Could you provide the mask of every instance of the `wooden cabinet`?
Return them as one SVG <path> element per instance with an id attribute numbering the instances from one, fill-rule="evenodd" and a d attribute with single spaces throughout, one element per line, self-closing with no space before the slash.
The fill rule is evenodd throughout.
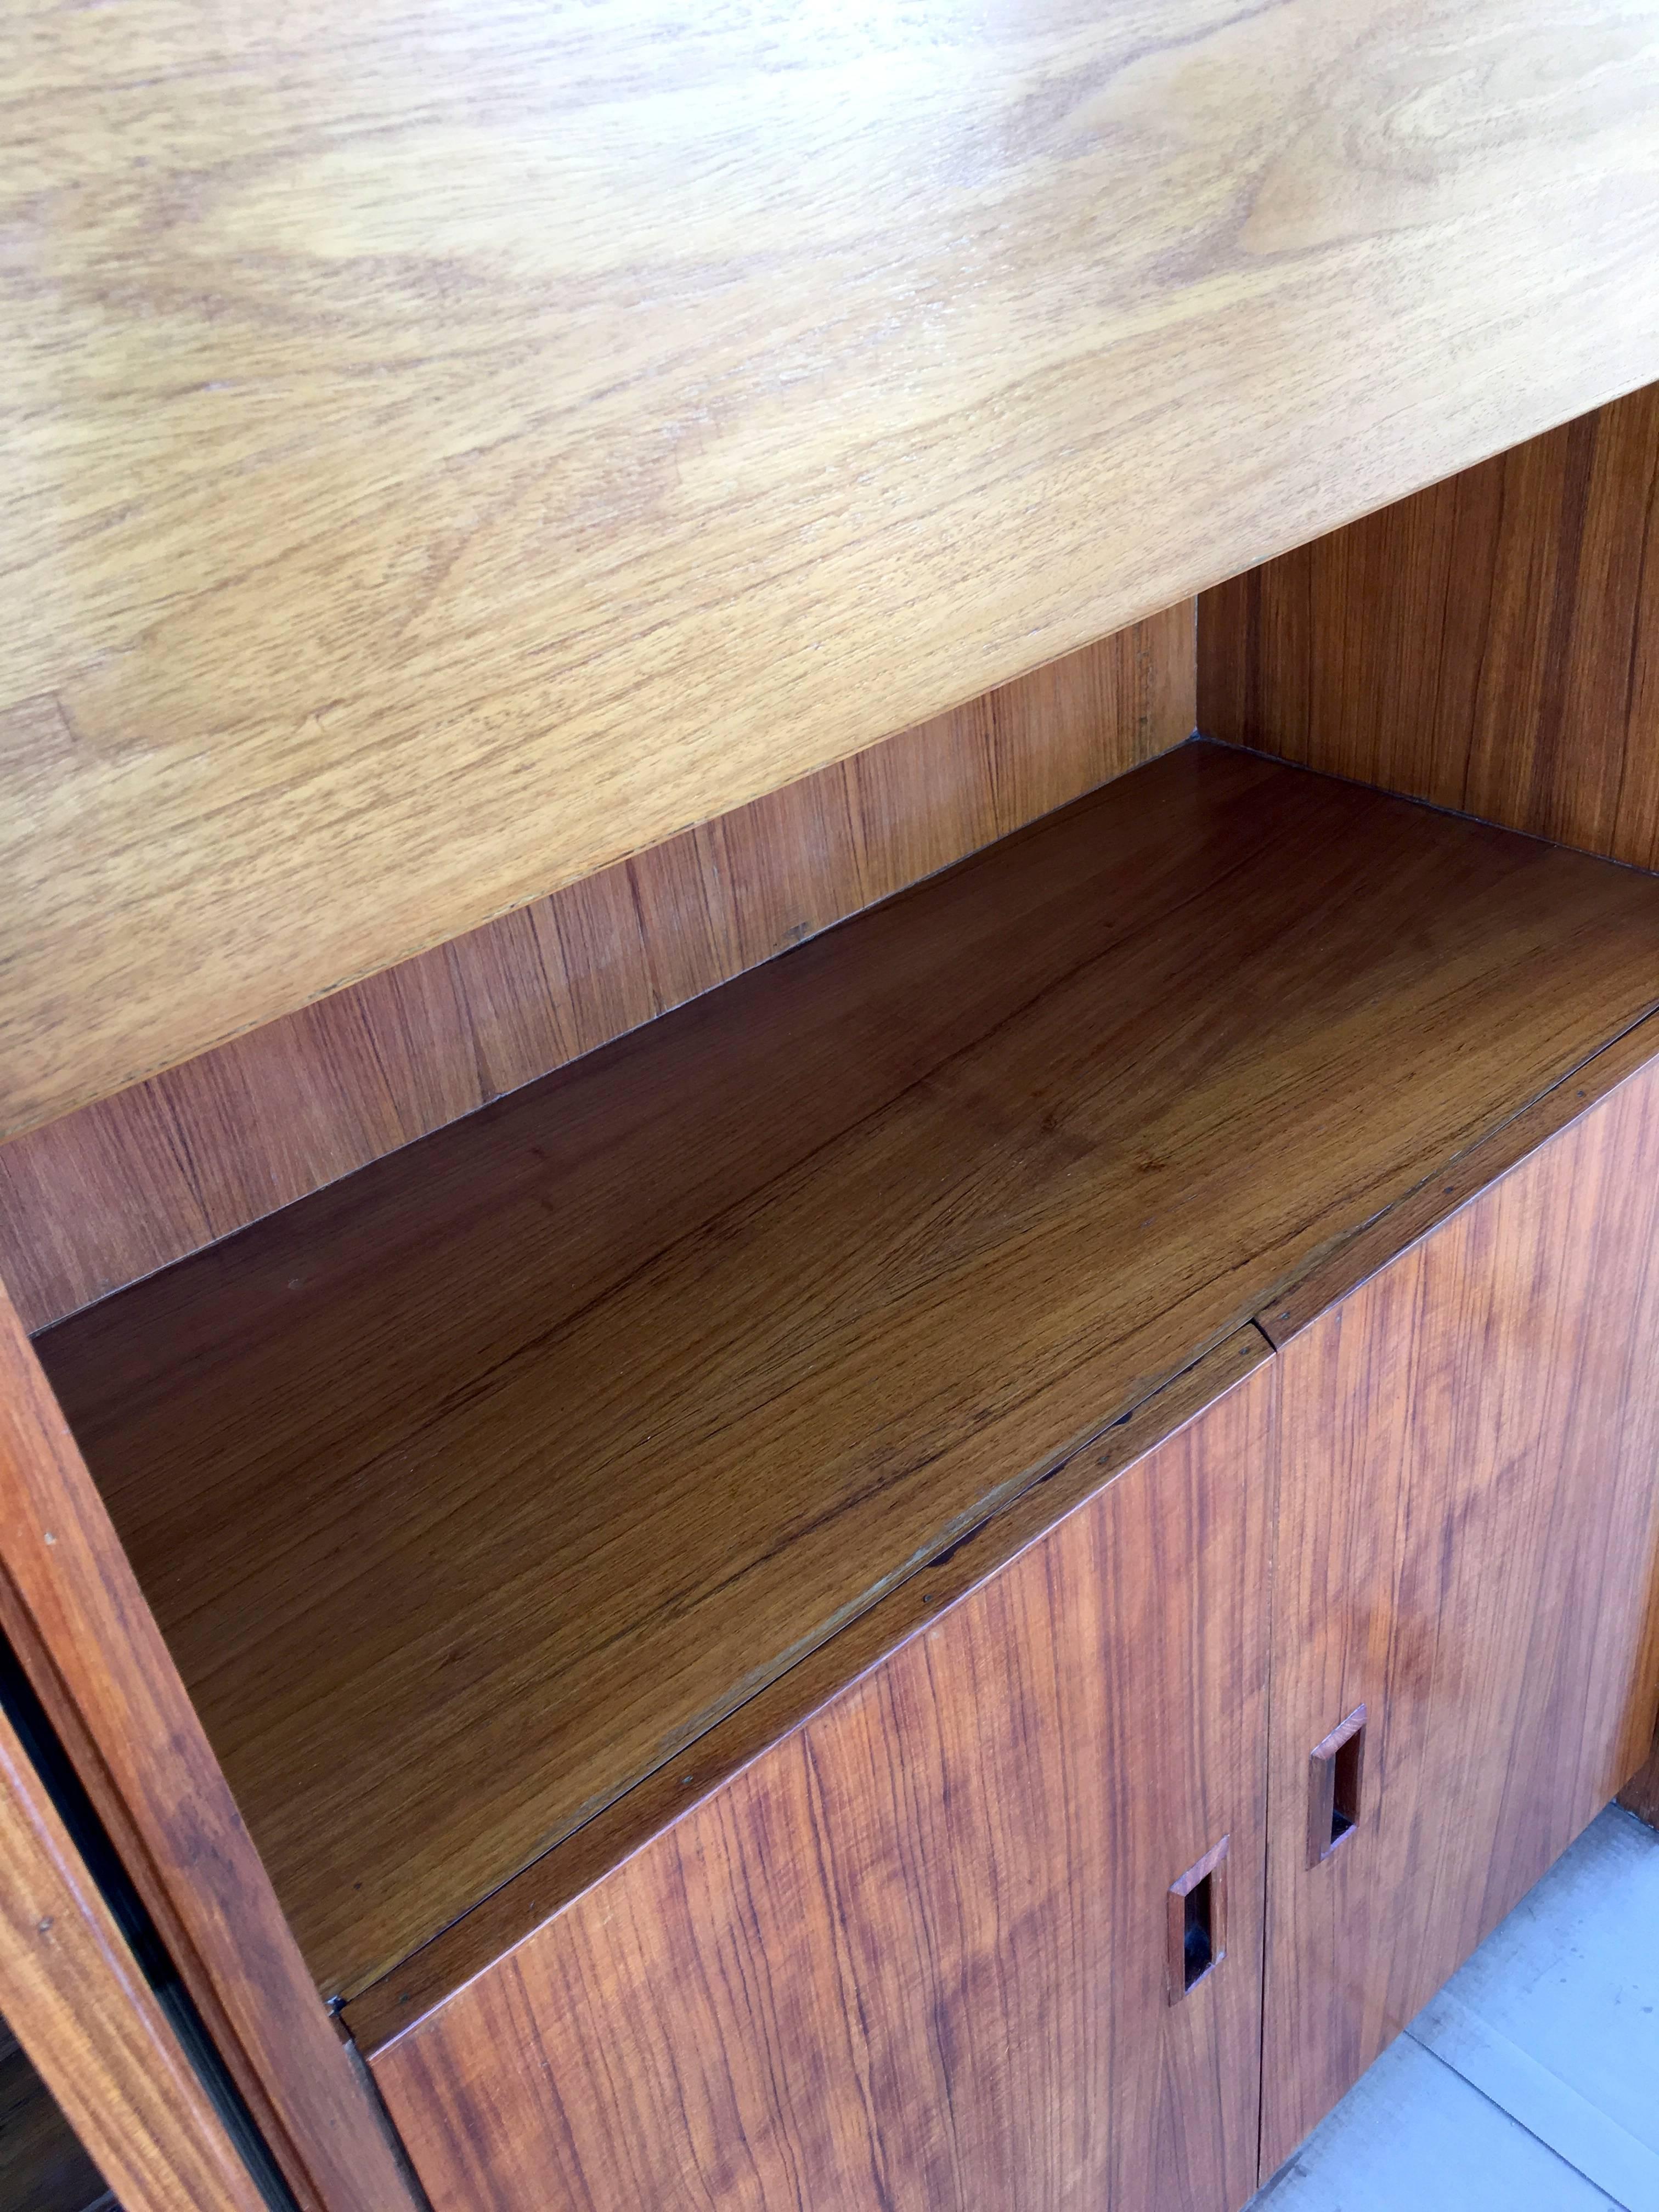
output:
<path id="1" fill-rule="evenodd" d="M 588 2212 L 781 2212 L 797 2207 L 926 2206 L 929 2212 L 1099 2212 L 1156 2204 L 1166 2212 L 1231 2212 L 1255 2187 L 1259 2051 L 1273 1370 L 1263 1346 L 1219 1397 L 382 2054 L 376 2072 L 436 2210 L 552 2203 Z"/>
<path id="2" fill-rule="evenodd" d="M 538 2188 L 586 2212 L 664 2205 L 1237 2206 L 1255 2186 L 1256 2095 L 1265 2179 L 1559 1854 L 1638 1763 L 1654 1723 L 1659 1442 L 1659 1063 L 1585 1097 L 1579 1116 L 1467 1199 L 1455 1181 L 1429 1233 L 1285 1338 L 1278 1350 L 838 1698 L 377 2055 L 376 2073 L 439 2212 L 536 2201 Z M 1225 1839 L 1225 1969 L 1180 1996 L 1178 1875 Z M 1270 1763 L 1261 1670 L 1270 1619 L 1274 1667 Z"/>
<path id="3" fill-rule="evenodd" d="M 1658 198 L 1659 0 L 1275 0 L 703 10 L 641 4 L 223 10 L 16 2 L 4 175 L 0 808 L 0 2008 L 127 2210 L 454 2212 L 1230 2212 L 1349 2079 L 1638 1760 L 1652 1709 L 1659 922 L 1659 568 Z"/>
<path id="4" fill-rule="evenodd" d="M 973 1529 L 1000 1516 L 1097 1435 L 1186 1373 L 1311 1265 L 1567 1077 L 1648 1010 L 1659 964 L 1659 885 L 1632 872 L 1215 745 L 1191 744 L 756 974 L 44 1334 L 38 1350 L 319 1989 L 384 2022 L 380 1989 L 441 1941 L 455 1985 L 544 1917 L 544 1876 L 514 1885 L 817 1653 L 848 1680 L 848 1628 L 867 1620 L 890 1649 L 884 1606 Z M 452 1929 L 488 1926 L 464 1961 Z"/>
<path id="5" fill-rule="evenodd" d="M 439 2212 L 555 2199 L 589 2212 L 657 2205 L 1238 2206 L 1255 2185 L 1255 2112 L 1265 2179 L 1638 1765 L 1654 1722 L 1659 1451 L 1659 1064 L 1623 1055 L 1497 1138 L 1434 1194 L 1425 1233 L 1338 1297 L 1267 1309 L 1279 1347 L 939 1619 L 377 2055 L 375 2072 Z M 1225 1969 L 1176 1998 L 1177 1875 L 1225 1836 Z M 1271 1752 L 1260 1668 L 1272 1624 Z"/>
<path id="6" fill-rule="evenodd" d="M 169 1012 L 150 900 L 131 1008 L 100 963 L 125 940 L 118 907 L 33 946 L 18 1004 L 35 1060 L 0 1068 L 0 1103 L 27 1121 L 161 1052 L 245 1019 L 221 987 L 268 957 L 284 1023 L 14 1139 L 0 1172 L 37 1337 L 0 1296 L 0 1674 L 36 1701 L 35 1735 L 0 1736 L 0 1850 L 21 1873 L 0 1939 L 0 2004 L 134 2211 L 263 2199 L 303 2211 L 636 2212 L 1232 2212 L 1641 1760 L 1658 1694 L 1659 879 L 1528 831 L 1651 860 L 1659 591 L 1644 562 L 1659 421 L 1650 396 L 1205 597 L 1200 656 L 1188 605 L 534 903 L 301 1013 L 302 909 L 265 943 L 257 898 L 225 906 Z M 118 657 L 0 727 L 0 755 L 72 739 L 89 775 Z M 28 1008 L 80 944 L 103 975 L 85 1054 L 66 998 Z M 84 1987 L 112 2017 L 82 2039 L 69 2001 Z M 507 892 L 485 867 L 447 926 Z M 1184 742 L 1194 696 L 1228 739 Z M 314 853 L 273 865 L 272 884 L 310 884 Z M 535 807 L 495 828 L 542 850 Z"/>
<path id="7" fill-rule="evenodd" d="M 1279 2163 L 1638 1766 L 1654 1728 L 1659 1443 L 1659 1066 L 1640 1070 L 1444 1224 L 1283 1346 L 1277 1552 L 1263 2122 L 1264 2172 Z M 1363 1705 L 1333 1808 L 1334 1760 L 1312 1754 Z"/>
<path id="8" fill-rule="evenodd" d="M 0 1607 L 252 2114 L 307 2212 L 394 2201 L 396 2166 L 319 2000 L 337 2004 L 437 2212 L 1047 2208 L 1233 2212 L 1277 2159 L 1639 1760 L 1654 1529 L 1643 1375 L 1653 1338 L 1659 884 L 1634 871 L 1220 745 L 1188 744 L 799 951 L 41 1334 L 5 1337 Z"/>

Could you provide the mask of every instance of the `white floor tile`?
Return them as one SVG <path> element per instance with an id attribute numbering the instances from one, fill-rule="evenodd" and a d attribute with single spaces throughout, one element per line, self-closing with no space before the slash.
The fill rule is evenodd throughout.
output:
<path id="1" fill-rule="evenodd" d="M 1607 1809 L 1428 2008 L 1411 2031 L 1462 2071 L 1485 2066 L 1495 2080 L 1509 2073 L 1510 2087 L 1493 2092 L 1522 2122 L 1549 2139 L 1547 2111 L 1601 2114 L 1632 2151 L 1646 2150 L 1644 2192 L 1629 2212 L 1659 2212 L 1659 1834 L 1614 1806 Z M 1506 2051 L 1532 2063 L 1513 2064 Z"/>
<path id="2" fill-rule="evenodd" d="M 1489 1940 L 1255 2202 L 1265 2212 L 1550 2212 L 1609 2206 L 1621 2212 L 1659 2212 L 1659 1834 L 1611 1807 Z"/>
<path id="3" fill-rule="evenodd" d="M 1614 2203 L 1410 2037 L 1401 2037 L 1379 2060 L 1253 2203 L 1252 2212 L 1606 2212 Z"/>
<path id="4" fill-rule="evenodd" d="M 1560 2078 L 1446 1991 L 1420 2015 L 1409 2032 L 1462 2077 L 1614 2199 L 1625 2212 L 1659 2212 L 1659 2157 Z"/>

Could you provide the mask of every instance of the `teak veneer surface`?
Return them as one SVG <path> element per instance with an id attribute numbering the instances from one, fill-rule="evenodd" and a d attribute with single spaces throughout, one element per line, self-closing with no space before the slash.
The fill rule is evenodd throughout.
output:
<path id="1" fill-rule="evenodd" d="M 1279 1354 L 1282 1449 L 1274 1586 L 1272 1802 L 1262 2143 L 1264 2174 L 1273 2170 L 1608 1801 L 1650 1744 L 1659 1693 L 1659 1061 L 1649 1061 L 1370 1281 L 1291 1337 Z M 1298 1850 L 1312 1746 L 1362 1702 L 1367 1712 L 1363 1791 L 1357 1823 L 1322 1864 Z"/>
<path id="2" fill-rule="evenodd" d="M 1206 733 L 1651 869 L 1659 867 L 1659 384 L 1656 384 L 1205 592 L 1200 605 L 1200 725 Z"/>
<path id="3" fill-rule="evenodd" d="M 1091 1496 L 872 1670 L 377 2057 L 374 2069 L 437 2212 L 557 2203 L 591 2212 L 799 2212 L 799 2208 L 927 2207 L 927 2212 L 1084 2212 L 1156 2203 L 1159 2212 L 1237 2212 L 1256 2179 L 1265 1786 L 1273 1366 L 1264 1363 Z M 1170 1886 L 1225 1839 L 1225 1956 L 1184 1996 L 1170 1978 L 1167 1923 Z"/>
<path id="4" fill-rule="evenodd" d="M 358 1989 L 1260 1309 L 1300 1270 L 1651 1009 L 1659 987 L 1659 884 L 1628 871 L 1220 747 L 1196 744 L 559 1075 L 47 1333 L 40 1347 L 322 1987 Z"/>
<path id="5" fill-rule="evenodd" d="M 1248 1324 L 1104 1431 L 1041 1481 L 906 1581 L 346 2005 L 341 2017 L 368 2059 L 561 1913 L 569 1904 L 678 1820 L 688 1817 L 744 1767 L 766 1753 L 970 1591 L 988 1580 L 1082 1504 L 1224 1396 L 1273 1355 L 1260 1328 Z"/>
<path id="6" fill-rule="evenodd" d="M 254 2183 L 72 1842 L 10 1719 L 0 1715 L 0 1998 L 20 2045 L 0 2067 L 0 2094 L 34 2091 L 23 2109 L 0 2110 L 9 2138 L 0 2151 L 0 2181 L 6 2212 L 88 2212 L 104 2185 L 78 2190 L 100 2168 L 127 2212 L 263 2212 L 268 2200 Z"/>
<path id="7" fill-rule="evenodd" d="M 4 1292 L 0 1287 L 0 1623 L 199 2013 L 302 2212 L 399 2212 L 410 2198 L 380 2116 L 329 2021 L 271 1885 L 101 1501 Z M 119 2172 L 52 2070 L 50 2046 L 34 2039 L 15 1995 L 0 1977 L 0 2004 L 108 2172 Z M 131 2000 L 110 1986 L 84 2000 L 80 2018 L 94 2044 L 127 2033 Z M 155 2119 L 135 2118 L 136 2142 L 157 2141 Z M 185 2202 L 215 2203 L 206 2190 Z"/>
<path id="8" fill-rule="evenodd" d="M 657 846 L 144 1082 L 0 1144 L 0 1275 L 28 1327 L 38 1329 L 514 1090 L 994 842 L 1190 737 L 1196 720 L 1194 606 L 1189 600 Z"/>
<path id="9" fill-rule="evenodd" d="M 102 2178 L 24 2051 L 0 2027 L 0 2204 L 9 2212 L 112 2212 L 112 2202 Z"/>
<path id="10" fill-rule="evenodd" d="M 241 11 L 17 0 L 3 22 L 6 473 L 1 483 L 0 1132 L 47 1121 L 652 845 L 1655 376 L 1659 19 L 1652 0 L 1038 0 L 896 10 L 390 0 Z"/>

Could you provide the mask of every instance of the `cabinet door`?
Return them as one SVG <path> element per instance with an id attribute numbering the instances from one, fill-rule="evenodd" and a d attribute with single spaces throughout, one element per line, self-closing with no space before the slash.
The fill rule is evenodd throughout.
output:
<path id="1" fill-rule="evenodd" d="M 1651 1619 L 1659 1460 L 1659 1070 L 1631 1079 L 1284 1347 L 1280 1360 L 1282 1454 L 1275 1609 L 1263 2174 L 1274 2168 L 1575 1837 L 1639 1762 L 1652 1729 L 1656 1683 Z"/>
<path id="2" fill-rule="evenodd" d="M 1140 1459 L 896 1652 L 376 2057 L 374 2068 L 436 2209 L 824 2211 L 1234 2212 L 1254 2189 L 1258 2106 L 1271 1362 Z"/>

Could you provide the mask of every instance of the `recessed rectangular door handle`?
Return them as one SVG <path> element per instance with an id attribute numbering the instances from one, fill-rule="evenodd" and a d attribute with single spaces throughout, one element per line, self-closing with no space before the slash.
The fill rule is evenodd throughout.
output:
<path id="1" fill-rule="evenodd" d="M 1230 1838 L 1226 1836 L 1170 1886 L 1166 1902 L 1168 1999 L 1171 2004 L 1180 2001 L 1220 1964 L 1225 1955 L 1227 1858 Z"/>
<path id="2" fill-rule="evenodd" d="M 1326 1860 L 1354 1830 L 1363 1814 L 1366 1706 L 1361 1703 L 1316 1747 L 1310 1754 L 1307 1863 L 1311 1868 Z"/>

